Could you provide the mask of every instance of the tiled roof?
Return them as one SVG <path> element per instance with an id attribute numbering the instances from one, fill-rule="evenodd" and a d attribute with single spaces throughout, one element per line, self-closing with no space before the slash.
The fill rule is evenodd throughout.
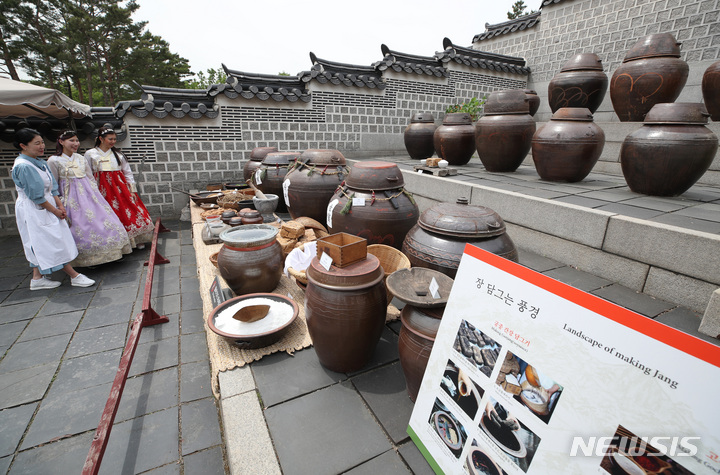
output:
<path id="1" fill-rule="evenodd" d="M 187 89 L 167 88 L 144 85 L 140 86 L 143 92 L 140 100 L 119 102 L 114 110 L 118 118 L 122 118 L 129 110 L 137 117 L 143 118 L 152 113 L 155 117 L 163 118 L 169 115 L 178 118 L 189 116 L 193 118 L 217 118 L 220 109 L 209 95 L 209 89 Z"/>
<path id="2" fill-rule="evenodd" d="M 525 15 L 518 18 L 501 23 L 491 25 L 488 23 L 485 24 L 486 32 L 477 35 L 472 39 L 473 43 L 497 36 L 527 29 L 535 26 L 540 20 L 541 12 L 536 12 L 531 14 Z M 549 2 L 558 2 L 562 0 L 544 0 L 543 5 Z"/>
<path id="3" fill-rule="evenodd" d="M 279 102 L 285 100 L 292 102 L 298 101 L 309 102 L 311 97 L 299 75 L 293 76 L 271 75 L 248 73 L 229 69 L 223 64 L 223 68 L 228 76 L 225 84 L 213 85 L 210 89 L 209 94 L 211 98 L 222 92 L 229 98 L 234 98 L 241 96 L 247 99 L 257 98 L 263 100 L 272 99 Z"/>
<path id="4" fill-rule="evenodd" d="M 386 87 L 381 75 L 374 66 L 365 66 L 334 62 L 317 58 L 315 54 L 310 51 L 310 58 L 313 64 L 311 70 L 299 73 L 298 77 L 304 82 L 315 80 L 321 83 L 329 83 L 337 85 L 342 84 L 346 86 L 376 88 L 381 90 Z"/>
<path id="5" fill-rule="evenodd" d="M 389 68 L 398 72 L 432 75 L 439 77 L 448 77 L 448 71 L 436 57 L 427 57 L 411 55 L 390 50 L 385 44 L 381 44 L 381 50 L 384 56 L 383 60 L 377 62 L 372 65 L 375 69 L 381 72 Z"/>
<path id="6" fill-rule="evenodd" d="M 461 47 L 453 44 L 449 38 L 444 38 L 443 45 L 444 51 L 436 53 L 436 58 L 444 63 L 452 61 L 472 67 L 525 75 L 530 74 L 530 69 L 523 58 L 489 53 L 469 48 Z"/>
<path id="7" fill-rule="evenodd" d="M 543 0 L 541 5 L 540 8 L 544 8 L 542 7 L 547 6 L 554 4 L 560 3 L 564 0 Z"/>

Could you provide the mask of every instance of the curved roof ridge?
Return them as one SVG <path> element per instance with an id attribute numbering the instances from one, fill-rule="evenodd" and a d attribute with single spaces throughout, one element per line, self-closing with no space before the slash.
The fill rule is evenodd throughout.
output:
<path id="1" fill-rule="evenodd" d="M 524 15 L 515 19 L 504 22 L 491 25 L 488 23 L 485 24 L 486 31 L 473 37 L 473 43 L 504 34 L 520 31 L 533 27 L 540 21 L 541 13 L 540 11 L 530 14 Z M 545 0 L 552 2 L 553 0 Z M 558 1 L 562 0 L 554 0 Z"/>

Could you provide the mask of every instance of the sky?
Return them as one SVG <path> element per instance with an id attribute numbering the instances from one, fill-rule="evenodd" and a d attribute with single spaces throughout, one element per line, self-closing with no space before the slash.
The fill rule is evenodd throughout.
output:
<path id="1" fill-rule="evenodd" d="M 448 37 L 456 45 L 469 47 L 475 35 L 484 32 L 486 23 L 494 24 L 504 22 L 515 0 L 316 0 L 305 1 L 275 0 L 136 0 L 140 7 L 132 17 L 137 21 L 148 21 L 146 29 L 169 42 L 171 51 L 189 60 L 191 70 L 195 73 L 211 68 L 220 69 L 223 62 L 229 69 L 252 73 L 277 74 L 284 72 L 293 75 L 311 68 L 309 53 L 313 52 L 318 58 L 336 62 L 367 66 L 382 59 L 381 44 L 386 44 L 391 50 L 422 56 L 431 56 L 442 49 L 443 38 Z M 542 0 L 525 0 L 528 10 L 539 9 Z"/>

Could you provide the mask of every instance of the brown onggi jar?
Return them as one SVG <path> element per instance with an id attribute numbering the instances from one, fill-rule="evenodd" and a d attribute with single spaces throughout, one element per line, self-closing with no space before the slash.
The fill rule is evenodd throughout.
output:
<path id="1" fill-rule="evenodd" d="M 384 273 L 379 261 L 375 256 L 368 254 L 366 259 L 342 268 L 331 266 L 329 271 L 321 265 L 319 259 L 315 257 L 306 271 L 308 283 L 306 291 L 305 310 L 308 329 L 320 363 L 326 368 L 336 372 L 351 372 L 363 368 L 371 359 L 384 327 L 387 308 L 387 298 L 384 280 Z"/>
<path id="2" fill-rule="evenodd" d="M 518 258 L 517 250 L 513 242 L 506 232 L 504 220 L 494 211 L 486 207 L 470 205 L 466 198 L 459 198 L 456 204 L 448 203 L 440 203 L 423 212 L 417 224 L 408 232 L 401 250 L 407 255 L 413 267 L 417 266 L 437 270 L 454 279 L 466 244 L 469 243 L 484 250 L 516 262 Z"/>
<path id="3" fill-rule="evenodd" d="M 262 161 L 268 153 L 272 153 L 278 151 L 277 147 L 255 147 L 251 152 L 248 162 L 246 162 L 243 168 L 243 176 L 245 181 L 251 179 L 252 175 L 256 169 L 260 167 Z"/>
<path id="4" fill-rule="evenodd" d="M 272 292 L 278 284 L 281 277 L 284 261 L 281 247 L 275 238 L 280 229 L 264 224 L 238 226 L 222 232 L 219 237 L 224 243 L 218 254 L 218 270 L 231 289 L 238 295 L 261 292 Z"/>

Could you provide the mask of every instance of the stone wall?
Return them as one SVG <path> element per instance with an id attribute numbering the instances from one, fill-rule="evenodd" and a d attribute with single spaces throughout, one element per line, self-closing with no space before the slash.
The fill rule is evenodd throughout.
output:
<path id="1" fill-rule="evenodd" d="M 253 148 L 261 146 L 277 146 L 280 151 L 302 151 L 313 148 L 338 149 L 348 157 L 381 154 L 405 153 L 403 134 L 413 112 L 430 111 L 440 125 L 447 106 L 485 95 L 494 90 L 525 87 L 527 76 L 493 71 L 450 63 L 448 78 L 386 70 L 382 75 L 386 85 L 385 90 L 309 82 L 310 103 L 237 98 L 231 99 L 222 94 L 215 97 L 221 113 L 215 118 L 166 117 L 158 118 L 151 114 L 139 118 L 129 113 L 124 116 L 127 138 L 117 144 L 128 155 L 139 185 L 139 192 L 152 216 L 177 216 L 187 201 L 187 196 L 171 188 L 187 189 L 204 188 L 207 183 L 237 181 L 242 179 L 242 166 Z M 10 174 L 11 163 L 17 155 L 11 144 L 0 142 L 0 228 L 15 228 L 14 211 L 15 190 Z M 93 146 L 92 142 L 86 141 L 81 144 L 81 152 Z M 54 144 L 47 144 L 46 158 L 54 152 Z"/>

